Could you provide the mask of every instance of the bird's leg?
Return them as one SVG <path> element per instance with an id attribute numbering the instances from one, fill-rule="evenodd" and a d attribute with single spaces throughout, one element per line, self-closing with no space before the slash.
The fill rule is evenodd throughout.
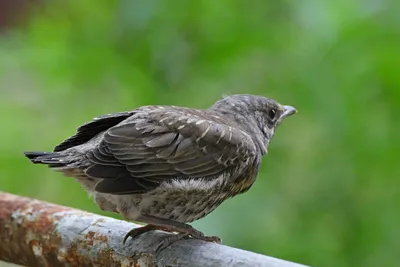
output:
<path id="1" fill-rule="evenodd" d="M 141 215 L 137 220 L 148 223 L 148 225 L 138 228 L 133 229 L 127 233 L 124 239 L 124 244 L 128 237 L 134 238 L 148 231 L 155 230 L 162 230 L 168 232 L 176 232 L 180 234 L 166 237 L 158 246 L 157 251 L 164 249 L 173 243 L 177 241 L 185 238 L 189 236 L 198 239 L 210 242 L 221 243 L 221 239 L 216 236 L 206 236 L 201 232 L 197 230 L 190 225 L 162 218 L 155 217 L 150 215 Z"/>

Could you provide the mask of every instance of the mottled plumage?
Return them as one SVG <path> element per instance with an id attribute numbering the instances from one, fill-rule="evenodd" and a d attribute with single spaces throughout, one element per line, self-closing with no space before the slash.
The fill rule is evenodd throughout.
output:
<path id="1" fill-rule="evenodd" d="M 184 236 L 188 235 L 210 241 L 219 241 L 216 237 L 209 238 L 185 223 L 202 218 L 219 206 L 226 199 L 247 191 L 253 184 L 259 171 L 262 156 L 267 153 L 267 149 L 277 127 L 285 117 L 297 112 L 293 107 L 281 105 L 274 100 L 260 96 L 248 95 L 233 95 L 224 98 L 205 110 L 171 106 L 145 106 L 126 112 L 111 114 L 97 118 L 79 128 L 76 134 L 55 147 L 54 152 L 25 152 L 26 156 L 34 163 L 47 164 L 54 169 L 76 178 L 93 196 L 101 209 L 121 213 L 126 219 L 144 222 L 150 224 L 140 230 L 134 230 L 127 234 L 133 236 L 148 230 L 159 229 L 179 232 Z"/>

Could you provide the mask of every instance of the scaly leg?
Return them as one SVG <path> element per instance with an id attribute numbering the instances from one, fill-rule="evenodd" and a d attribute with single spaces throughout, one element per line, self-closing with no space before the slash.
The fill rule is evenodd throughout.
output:
<path id="1" fill-rule="evenodd" d="M 214 236 L 206 236 L 201 232 L 197 230 L 190 225 L 170 220 L 149 215 L 141 215 L 138 221 L 146 222 L 148 225 L 138 228 L 133 229 L 127 233 L 124 239 L 124 244 L 129 237 L 134 238 L 146 232 L 153 230 L 160 230 L 168 232 L 178 232 L 179 234 L 173 236 L 169 236 L 164 239 L 159 245 L 156 251 L 160 251 L 164 249 L 173 243 L 179 240 L 186 238 L 190 236 L 193 238 L 202 240 L 210 242 L 221 243 L 221 238 Z"/>

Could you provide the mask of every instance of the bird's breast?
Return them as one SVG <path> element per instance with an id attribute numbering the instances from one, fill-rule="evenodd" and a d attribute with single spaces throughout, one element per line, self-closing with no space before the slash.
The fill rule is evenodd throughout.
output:
<path id="1" fill-rule="evenodd" d="M 244 193 L 249 190 L 254 183 L 256 179 L 250 176 L 243 176 L 241 177 L 240 177 L 234 181 L 229 185 L 228 186 L 228 194 L 232 197 L 236 195 Z"/>
<path id="2" fill-rule="evenodd" d="M 225 200 L 229 197 L 222 189 L 214 188 L 205 185 L 193 184 L 189 185 L 189 183 L 183 184 L 181 182 L 180 187 L 168 188 L 159 188 L 142 196 L 142 200 L 139 206 L 142 213 L 179 222 L 190 222 L 202 218 L 211 212 L 221 204 Z"/>
<path id="3" fill-rule="evenodd" d="M 250 189 L 254 183 L 258 174 L 260 167 L 260 160 L 257 159 L 255 160 L 242 165 L 242 170 L 244 169 L 245 170 L 241 172 L 239 171 L 235 177 L 235 178 L 230 180 L 230 182 L 226 184 L 227 191 L 230 197 L 232 197 L 236 195 L 244 193 Z"/>

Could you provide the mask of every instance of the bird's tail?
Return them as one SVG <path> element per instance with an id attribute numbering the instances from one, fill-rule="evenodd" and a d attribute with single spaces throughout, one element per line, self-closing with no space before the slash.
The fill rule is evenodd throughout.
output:
<path id="1" fill-rule="evenodd" d="M 71 161 L 67 159 L 67 157 L 63 154 L 59 152 L 24 152 L 24 155 L 31 160 L 32 163 L 37 164 L 43 164 L 47 165 L 52 168 L 59 168 L 66 167 L 69 163 L 70 165 Z"/>

